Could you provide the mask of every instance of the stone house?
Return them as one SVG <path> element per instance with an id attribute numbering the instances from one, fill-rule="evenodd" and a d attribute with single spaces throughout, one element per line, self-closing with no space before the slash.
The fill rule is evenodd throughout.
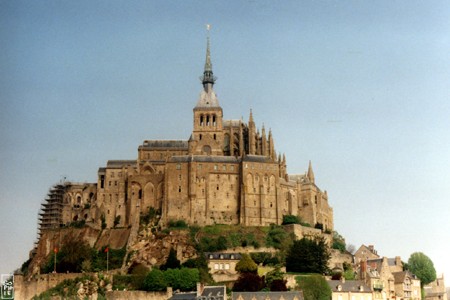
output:
<path id="1" fill-rule="evenodd" d="M 332 291 L 332 300 L 370 300 L 374 299 L 374 293 L 368 285 L 364 281 L 358 280 L 347 280 L 343 279 L 341 280 L 331 280 L 327 281 L 329 286 Z"/>
<path id="2" fill-rule="evenodd" d="M 420 281 L 415 275 L 408 271 L 403 271 L 401 272 L 394 272 L 393 274 L 394 278 L 395 292 L 397 298 L 407 300 L 421 300 L 421 288 Z"/>
<path id="3" fill-rule="evenodd" d="M 357 264 L 364 260 L 366 261 L 372 259 L 376 259 L 380 258 L 380 257 L 375 249 L 373 245 L 365 246 L 367 245 L 361 245 L 359 249 L 354 253 L 354 259 Z"/>
<path id="4" fill-rule="evenodd" d="M 448 300 L 448 295 L 447 290 L 445 284 L 444 275 L 441 275 L 443 276 L 437 278 L 436 280 L 429 284 L 425 286 L 424 285 L 425 296 L 425 300 Z"/>
<path id="5" fill-rule="evenodd" d="M 385 256 L 384 258 L 373 259 L 365 261 L 365 259 L 359 263 L 359 267 L 358 272 L 360 280 L 362 280 L 374 291 L 374 295 L 375 299 L 390 299 L 395 298 L 395 292 L 394 277 L 391 272 L 389 268 L 388 260 Z"/>
<path id="6" fill-rule="evenodd" d="M 234 253 L 212 252 L 206 252 L 205 254 L 208 264 L 209 271 L 213 278 L 215 282 L 233 281 L 238 279 L 239 275 L 235 268 L 237 263 L 239 262 L 242 257 L 240 253 Z"/>
<path id="7" fill-rule="evenodd" d="M 174 292 L 172 296 L 167 299 L 172 300 L 227 300 L 226 287 L 224 286 L 205 286 L 199 283 L 197 285 L 197 290 L 193 292 L 188 292 L 176 293 Z"/>

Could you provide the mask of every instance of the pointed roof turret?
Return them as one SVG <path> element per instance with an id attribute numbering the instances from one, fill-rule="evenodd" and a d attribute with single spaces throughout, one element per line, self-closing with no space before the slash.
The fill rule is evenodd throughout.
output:
<path id="1" fill-rule="evenodd" d="M 213 85 L 217 79 L 213 74 L 212 67 L 210 49 L 210 39 L 209 35 L 210 25 L 207 25 L 207 33 L 208 31 L 207 40 L 206 56 L 203 75 L 199 77 L 202 82 L 203 86 L 203 90 L 200 95 L 200 98 L 197 103 L 196 108 L 220 108 L 220 106 L 216 95 L 213 89 Z"/>
<path id="2" fill-rule="evenodd" d="M 310 182 L 315 183 L 315 179 L 314 174 L 312 167 L 312 165 L 311 161 L 309 161 L 309 165 L 308 169 L 307 176 L 310 181 Z"/>
<path id="3" fill-rule="evenodd" d="M 203 76 L 201 78 L 205 91 L 209 91 L 210 90 L 217 79 L 213 74 L 212 67 L 210 49 L 210 38 L 209 36 L 210 26 L 208 23 L 207 28 L 207 33 L 208 31 L 207 39 L 207 43 L 206 56 L 204 70 Z"/>
<path id="4" fill-rule="evenodd" d="M 252 113 L 252 109 L 250 109 L 249 123 L 254 123 L 253 114 Z"/>

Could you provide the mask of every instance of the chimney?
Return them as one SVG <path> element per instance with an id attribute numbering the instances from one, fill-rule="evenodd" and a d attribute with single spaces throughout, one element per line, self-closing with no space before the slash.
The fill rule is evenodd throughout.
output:
<path id="1" fill-rule="evenodd" d="M 202 295 L 204 288 L 204 287 L 203 283 L 197 282 L 197 297 L 200 297 Z"/>
<path id="2" fill-rule="evenodd" d="M 395 259 L 395 265 L 403 268 L 403 264 L 401 260 L 401 257 L 400 256 L 396 256 Z"/>
<path id="3" fill-rule="evenodd" d="M 360 278 L 361 280 L 365 280 L 366 276 L 367 268 L 367 261 L 363 260 L 360 263 Z"/>

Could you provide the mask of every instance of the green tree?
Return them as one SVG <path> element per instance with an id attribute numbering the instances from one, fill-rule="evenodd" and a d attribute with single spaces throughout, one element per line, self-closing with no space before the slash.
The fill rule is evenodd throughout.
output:
<path id="1" fill-rule="evenodd" d="M 213 281 L 211 274 L 209 272 L 208 263 L 204 254 L 200 252 L 198 257 L 194 259 L 189 259 L 181 265 L 183 266 L 181 267 L 188 268 L 195 268 L 199 270 L 200 282 L 205 283 L 212 283 Z"/>
<path id="2" fill-rule="evenodd" d="M 179 260 L 177 258 L 177 254 L 175 249 L 171 248 L 167 259 L 165 263 L 166 264 L 161 265 L 160 269 L 163 270 L 172 269 L 176 269 L 180 268 L 181 264 Z"/>
<path id="3" fill-rule="evenodd" d="M 56 255 L 56 271 L 61 273 L 70 272 L 74 273 L 81 272 L 83 267 L 82 265 L 84 261 L 92 261 L 93 251 L 87 243 L 81 240 L 77 239 L 71 234 L 70 234 L 64 238 L 61 248 L 58 251 Z M 43 273 L 48 273 L 54 271 L 54 253 L 52 252 L 47 263 L 43 269 Z"/>
<path id="4" fill-rule="evenodd" d="M 243 252 L 241 260 L 236 264 L 235 270 L 241 273 L 257 273 L 258 266 L 256 264 L 248 254 L 244 253 Z"/>
<path id="5" fill-rule="evenodd" d="M 156 269 L 152 269 L 146 276 L 144 280 L 143 286 L 144 290 L 151 291 L 162 291 L 166 289 L 168 285 L 165 279 L 164 274 L 161 270 Z"/>
<path id="6" fill-rule="evenodd" d="M 233 291 L 244 291 L 251 292 L 258 291 L 264 288 L 264 282 L 262 278 L 258 275 L 255 273 L 244 272 L 246 273 L 241 273 L 238 279 L 234 284 L 233 287 Z"/>
<path id="7" fill-rule="evenodd" d="M 196 283 L 200 281 L 199 273 L 198 269 L 180 268 L 182 269 L 169 269 L 164 272 L 164 278 L 168 286 L 171 286 L 174 290 L 189 291 L 195 289 Z"/>
<path id="8" fill-rule="evenodd" d="M 333 241 L 332 248 L 335 249 L 339 250 L 342 253 L 346 251 L 346 245 L 344 237 L 337 232 L 338 231 L 333 231 Z"/>
<path id="9" fill-rule="evenodd" d="M 430 258 L 421 252 L 416 252 L 410 255 L 408 262 L 408 266 L 409 270 L 419 278 L 421 282 L 422 287 L 430 283 L 436 279 L 436 271 L 433 263 Z"/>
<path id="10" fill-rule="evenodd" d="M 287 291 L 286 280 L 284 280 L 284 277 L 285 273 L 283 273 L 279 267 L 278 267 L 273 270 L 269 272 L 265 275 L 265 284 L 270 290 L 271 291 Z"/>
<path id="11" fill-rule="evenodd" d="M 297 287 L 303 292 L 304 298 L 306 300 L 327 300 L 331 299 L 332 292 L 327 282 L 323 276 L 319 275 L 311 275 L 307 276 L 297 276 L 296 279 L 297 283 Z"/>
<path id="12" fill-rule="evenodd" d="M 286 262 L 286 269 L 288 272 L 311 273 L 315 273 L 324 274 L 328 272 L 328 262 L 330 258 L 330 254 L 327 246 L 323 238 L 317 238 L 313 240 L 308 238 L 303 238 L 303 239 L 295 241 L 287 253 Z"/>

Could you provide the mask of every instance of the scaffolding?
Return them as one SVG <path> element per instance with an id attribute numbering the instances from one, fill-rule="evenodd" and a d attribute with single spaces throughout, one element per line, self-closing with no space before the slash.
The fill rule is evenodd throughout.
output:
<path id="1" fill-rule="evenodd" d="M 66 189 L 66 184 L 55 184 L 49 191 L 46 197 L 42 203 L 38 216 L 38 240 L 39 240 L 44 230 L 55 229 L 59 228 L 63 226 L 63 218 L 62 213 L 64 204 L 63 202 Z"/>

